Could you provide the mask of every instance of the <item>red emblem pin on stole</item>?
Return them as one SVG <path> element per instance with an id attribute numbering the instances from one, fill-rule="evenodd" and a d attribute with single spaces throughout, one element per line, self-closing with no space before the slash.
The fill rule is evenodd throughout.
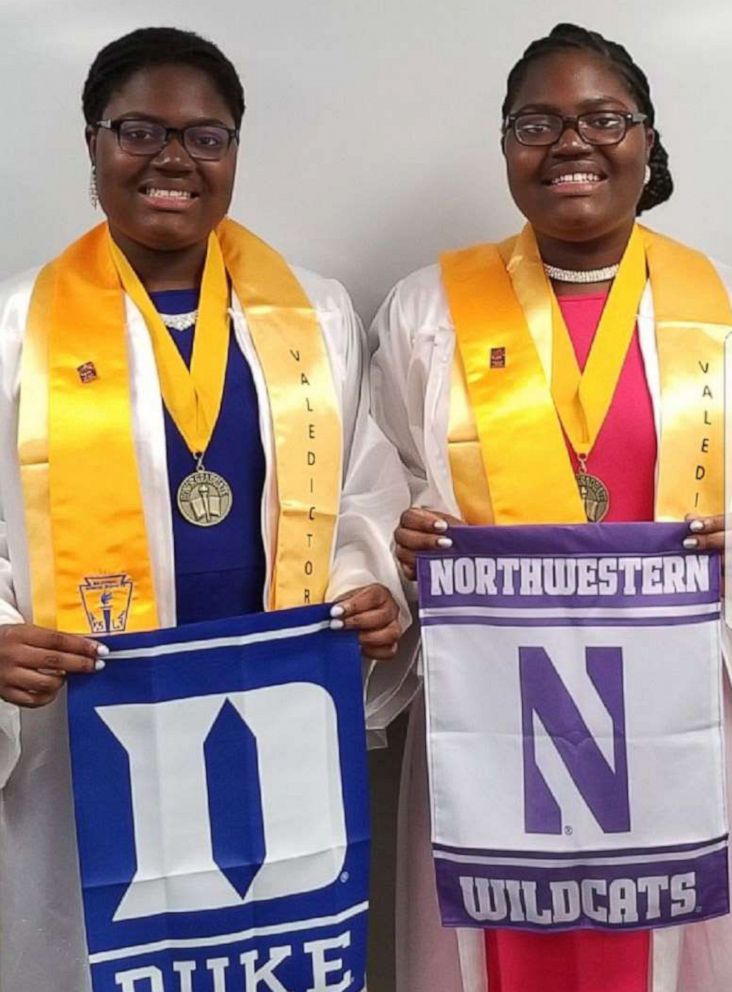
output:
<path id="1" fill-rule="evenodd" d="M 490 352 L 490 368 L 494 369 L 505 368 L 506 364 L 506 351 L 505 347 L 493 347 Z"/>
<path id="2" fill-rule="evenodd" d="M 86 384 L 94 381 L 99 377 L 94 363 L 90 361 L 77 367 L 77 370 L 81 383 Z"/>

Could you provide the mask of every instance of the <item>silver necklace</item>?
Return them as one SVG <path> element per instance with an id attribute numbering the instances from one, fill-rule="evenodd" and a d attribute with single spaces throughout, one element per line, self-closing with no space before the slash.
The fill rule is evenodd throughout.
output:
<path id="1" fill-rule="evenodd" d="M 167 327 L 178 331 L 185 331 L 196 324 L 198 317 L 198 309 L 187 313 L 177 314 L 166 314 L 160 313 L 160 317 Z"/>
<path id="2" fill-rule="evenodd" d="M 549 278 L 556 281 L 568 283 L 584 284 L 604 282 L 614 279 L 620 267 L 619 263 L 599 269 L 583 270 L 567 270 L 544 263 L 544 270 Z"/>

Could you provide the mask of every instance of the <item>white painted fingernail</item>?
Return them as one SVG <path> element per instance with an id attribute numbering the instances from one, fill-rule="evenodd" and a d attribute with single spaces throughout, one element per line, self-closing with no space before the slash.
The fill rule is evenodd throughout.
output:
<path id="1" fill-rule="evenodd" d="M 690 521 L 689 528 L 690 531 L 696 533 L 703 531 L 705 526 L 703 521 L 698 519 Z"/>
<path id="2" fill-rule="evenodd" d="M 96 643 L 96 651 L 98 656 L 106 657 L 110 654 L 110 650 L 108 646 L 102 643 Z"/>
<path id="3" fill-rule="evenodd" d="M 445 537 L 442 537 L 437 539 L 436 543 L 438 547 L 447 549 L 453 547 L 453 539 Z"/>
<path id="4" fill-rule="evenodd" d="M 698 548 L 699 544 L 698 538 L 690 537 L 685 539 L 684 539 L 682 543 L 684 548 L 690 550 Z"/>
<path id="5" fill-rule="evenodd" d="M 99 658 L 94 663 L 94 671 L 100 671 L 106 668 L 106 662 Z"/>
<path id="6" fill-rule="evenodd" d="M 448 528 L 448 522 L 442 519 L 438 519 L 433 522 L 433 529 L 440 532 L 445 532 Z"/>
<path id="7" fill-rule="evenodd" d="M 330 616 L 333 618 L 337 618 L 343 616 L 345 610 L 343 606 L 337 604 L 331 607 Z"/>
<path id="8" fill-rule="evenodd" d="M 330 621 L 330 630 L 339 630 L 343 629 L 344 625 L 344 620 L 334 619 Z"/>

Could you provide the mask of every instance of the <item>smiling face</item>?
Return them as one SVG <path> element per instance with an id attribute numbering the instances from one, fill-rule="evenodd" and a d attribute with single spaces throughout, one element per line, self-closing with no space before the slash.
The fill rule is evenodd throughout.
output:
<path id="1" fill-rule="evenodd" d="M 644 175 L 653 140 L 653 131 L 642 124 L 629 128 L 623 141 L 613 146 L 593 146 L 583 141 L 574 129 L 568 128 L 553 145 L 537 147 L 521 145 L 510 130 L 503 141 L 510 190 L 516 204 L 538 234 L 558 241 L 577 242 L 596 240 L 632 226 L 643 189 Z M 510 113 L 539 111 L 568 116 L 599 110 L 636 112 L 640 109 L 621 76 L 603 58 L 588 52 L 568 50 L 538 58 L 530 64 L 512 102 Z"/>
<path id="2" fill-rule="evenodd" d="M 136 156 L 122 150 L 115 132 L 100 128 L 89 132 L 88 139 L 90 155 L 96 167 L 99 199 L 116 241 L 123 244 L 125 240 L 152 250 L 174 251 L 205 243 L 211 230 L 223 219 L 229 207 L 235 175 L 237 144 L 233 140 L 222 161 L 202 161 L 191 158 L 175 135 L 156 156 Z M 103 119 L 135 118 L 152 121 L 180 129 L 193 124 L 217 124 L 234 129 L 235 123 L 226 102 L 208 75 L 195 67 L 173 64 L 145 68 L 135 73 L 112 95 L 102 115 Z"/>

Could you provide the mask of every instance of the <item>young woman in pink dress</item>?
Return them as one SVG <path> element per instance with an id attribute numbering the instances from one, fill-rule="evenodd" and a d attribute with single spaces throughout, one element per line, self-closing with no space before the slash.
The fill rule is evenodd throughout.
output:
<path id="1" fill-rule="evenodd" d="M 694 494 L 694 466 L 672 461 L 667 436 L 666 381 L 658 369 L 665 328 L 685 319 L 714 325 L 718 352 L 732 318 L 724 272 L 699 254 L 638 227 L 636 216 L 669 198 L 673 187 L 646 77 L 623 47 L 582 28 L 564 24 L 530 46 L 510 73 L 503 109 L 502 143 L 511 195 L 529 224 L 521 235 L 497 247 L 538 349 L 541 329 L 534 327 L 537 293 L 551 299 L 549 355 L 542 355 L 546 387 L 556 399 L 558 325 L 580 376 L 602 331 L 607 341 L 626 334 L 607 409 L 588 451 L 564 431 L 566 469 L 600 479 L 605 493 L 584 505 L 589 520 L 639 521 L 690 517 L 685 547 L 721 547 L 721 396 L 713 408 L 684 411 L 674 429 L 691 438 L 705 420 L 714 420 L 715 443 L 699 438 L 709 490 L 701 502 Z M 450 546 L 450 523 L 567 523 L 568 515 L 552 516 L 550 493 L 541 494 L 541 469 L 547 452 L 519 453 L 523 415 L 535 397 L 518 382 L 513 417 L 504 417 L 495 438 L 477 440 L 474 395 L 469 392 L 459 347 L 461 311 L 482 306 L 487 328 L 501 318 L 497 300 L 468 298 L 455 278 L 456 253 L 400 282 L 382 307 L 373 326 L 372 408 L 399 451 L 410 481 L 412 501 L 396 533 L 397 554 L 406 577 L 413 580 L 415 552 Z M 727 919 L 667 931 L 622 933 L 583 930 L 550 935 L 510 931 L 460 931 L 440 927 L 430 856 L 423 703 L 419 698 L 413 707 L 403 777 L 400 840 L 397 952 L 398 992 L 702 992 L 722 992 L 732 987 L 732 928 Z M 622 260 L 640 250 L 638 292 L 615 325 L 603 317 Z M 507 476 L 526 504 L 506 507 L 501 491 Z M 514 355 L 493 348 L 490 364 L 508 370 Z M 662 485 L 673 494 L 673 510 L 661 498 Z"/>

